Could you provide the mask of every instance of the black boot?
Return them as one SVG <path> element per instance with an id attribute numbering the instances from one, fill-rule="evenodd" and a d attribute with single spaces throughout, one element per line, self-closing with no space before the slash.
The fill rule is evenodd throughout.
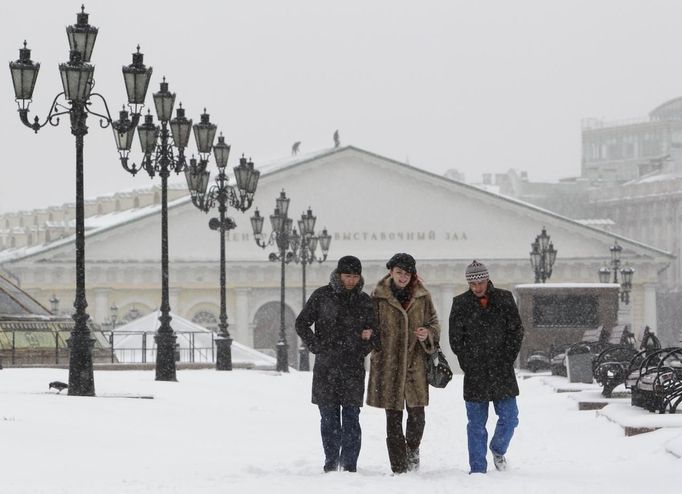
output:
<path id="1" fill-rule="evenodd" d="M 408 446 L 406 450 L 406 454 L 407 468 L 408 471 L 419 471 L 420 461 L 419 448 L 412 449 Z"/>
<path id="2" fill-rule="evenodd" d="M 405 473 L 407 470 L 407 458 L 405 441 L 401 438 L 387 438 L 386 440 L 391 470 L 397 474 Z"/>

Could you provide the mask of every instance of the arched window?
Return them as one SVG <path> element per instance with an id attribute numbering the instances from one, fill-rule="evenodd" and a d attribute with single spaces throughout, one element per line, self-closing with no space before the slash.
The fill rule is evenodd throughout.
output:
<path id="1" fill-rule="evenodd" d="M 209 330 L 216 332 L 218 331 L 218 319 L 213 313 L 206 311 L 198 311 L 192 318 L 192 322 L 197 324 Z"/>

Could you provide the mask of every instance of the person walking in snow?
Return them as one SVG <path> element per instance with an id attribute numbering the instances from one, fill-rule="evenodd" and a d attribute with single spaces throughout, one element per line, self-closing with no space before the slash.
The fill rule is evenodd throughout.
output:
<path id="1" fill-rule="evenodd" d="M 514 369 L 514 363 L 520 350 L 524 332 L 518 309 L 510 291 L 496 288 L 490 280 L 488 270 L 484 264 L 474 260 L 466 269 L 465 276 L 470 288 L 453 299 L 449 322 L 449 339 L 452 350 L 455 354 L 464 373 L 463 395 L 468 419 L 467 430 L 470 473 L 487 473 L 487 448 L 491 451 L 496 469 L 502 471 L 507 469 L 506 453 L 518 422 L 518 410 L 516 401 L 519 391 Z M 498 417 L 494 434 L 488 446 L 486 427 L 490 401 Z"/>
<path id="2" fill-rule="evenodd" d="M 418 278 L 415 259 L 407 253 L 397 253 L 389 260 L 386 266 L 389 271 L 378 283 L 372 295 L 379 320 L 380 351 L 373 351 L 370 358 L 370 372 L 367 397 L 367 405 L 385 409 L 387 437 L 386 441 L 391 470 L 395 473 L 403 473 L 409 470 L 418 470 L 420 462 L 419 449 L 425 425 L 425 408 L 429 401 L 429 388 L 426 378 L 427 356 L 438 347 L 440 328 L 436 312 L 429 292 Z M 407 409 L 407 420 L 405 433 L 403 433 L 403 409 Z"/>
<path id="3" fill-rule="evenodd" d="M 337 268 L 331 273 L 329 284 L 314 291 L 296 320 L 296 331 L 311 353 L 315 354 L 312 388 L 312 403 L 318 405 L 321 417 L 321 434 L 325 458 L 324 473 L 340 469 L 355 473 L 361 445 L 361 429 L 359 421 L 360 408 L 363 404 L 365 376 L 364 358 L 378 342 L 377 326 L 374 308 L 370 296 L 363 292 L 364 281 L 361 275 L 362 269 L 360 260 L 353 256 L 345 256 L 338 260 Z"/>

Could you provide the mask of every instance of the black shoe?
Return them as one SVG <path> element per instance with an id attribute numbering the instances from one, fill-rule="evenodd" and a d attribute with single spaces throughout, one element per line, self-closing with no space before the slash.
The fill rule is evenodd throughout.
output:
<path id="1" fill-rule="evenodd" d="M 407 472 L 407 461 L 405 440 L 398 438 L 387 438 L 387 448 L 392 472 L 396 474 L 401 474 Z"/>
<path id="2" fill-rule="evenodd" d="M 343 466 L 342 469 L 343 471 L 348 472 L 356 472 L 357 470 L 356 466 Z"/>
<path id="3" fill-rule="evenodd" d="M 333 471 L 338 471 L 339 467 L 338 463 L 336 462 L 326 462 L 323 468 L 324 473 L 335 472 Z"/>
<path id="4" fill-rule="evenodd" d="M 493 460 L 495 468 L 499 471 L 506 471 L 508 467 L 507 465 L 507 461 L 504 455 L 501 455 L 493 454 Z"/>

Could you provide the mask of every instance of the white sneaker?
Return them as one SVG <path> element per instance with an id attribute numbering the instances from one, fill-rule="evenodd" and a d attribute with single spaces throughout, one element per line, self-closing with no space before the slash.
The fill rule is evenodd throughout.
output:
<path id="1" fill-rule="evenodd" d="M 504 455 L 501 455 L 493 454 L 493 460 L 495 468 L 499 471 L 506 471 L 507 469 L 507 461 Z"/>

